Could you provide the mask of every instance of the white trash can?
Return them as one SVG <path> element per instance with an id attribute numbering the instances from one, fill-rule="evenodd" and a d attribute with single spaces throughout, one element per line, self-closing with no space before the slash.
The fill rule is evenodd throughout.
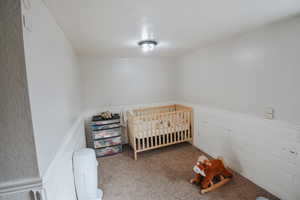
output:
<path id="1" fill-rule="evenodd" d="M 98 182 L 98 178 L 97 169 L 98 163 L 96 159 L 95 152 L 93 149 L 88 148 L 84 148 L 74 152 L 73 157 L 73 166 L 75 183 L 77 198 L 78 196 L 78 200 L 101 200 L 103 195 L 102 190 L 97 188 Z"/>

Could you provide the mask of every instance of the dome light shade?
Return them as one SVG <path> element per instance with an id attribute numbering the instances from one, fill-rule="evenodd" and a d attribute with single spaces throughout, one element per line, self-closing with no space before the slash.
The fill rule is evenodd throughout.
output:
<path id="1" fill-rule="evenodd" d="M 157 42 L 153 40 L 145 40 L 141 41 L 137 44 L 140 46 L 141 46 L 143 52 L 148 52 L 153 51 L 155 47 L 157 44 Z"/>

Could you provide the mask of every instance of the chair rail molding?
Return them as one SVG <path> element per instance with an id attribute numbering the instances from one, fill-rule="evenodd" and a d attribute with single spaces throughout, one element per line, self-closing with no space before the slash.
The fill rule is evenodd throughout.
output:
<path id="1" fill-rule="evenodd" d="M 43 186 L 41 178 L 26 178 L 28 179 L 24 179 L 15 181 L 5 182 L 0 184 L 0 196 L 10 195 L 11 194 L 18 193 L 26 191 L 37 190 L 41 190 Z"/>

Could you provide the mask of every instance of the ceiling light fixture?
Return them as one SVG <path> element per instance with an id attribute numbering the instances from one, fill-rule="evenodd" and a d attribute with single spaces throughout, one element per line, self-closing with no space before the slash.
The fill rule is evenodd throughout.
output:
<path id="1" fill-rule="evenodd" d="M 148 52 L 153 51 L 155 47 L 158 43 L 156 41 L 152 40 L 145 40 L 141 41 L 137 44 L 140 46 L 141 46 L 143 52 Z"/>

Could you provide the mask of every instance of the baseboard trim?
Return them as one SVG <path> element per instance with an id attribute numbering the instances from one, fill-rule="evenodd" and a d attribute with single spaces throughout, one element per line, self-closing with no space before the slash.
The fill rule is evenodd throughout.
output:
<path id="1" fill-rule="evenodd" d="M 74 135 L 76 134 L 79 127 L 84 124 L 83 115 L 81 115 L 76 121 L 70 129 L 63 139 L 63 142 L 60 147 L 55 156 L 48 167 L 45 172 L 42 176 L 42 180 L 43 184 L 45 184 L 51 174 L 51 171 L 54 165 L 58 162 L 59 158 L 63 155 L 65 151 L 68 147 L 68 145 L 73 138 L 77 136 Z"/>

